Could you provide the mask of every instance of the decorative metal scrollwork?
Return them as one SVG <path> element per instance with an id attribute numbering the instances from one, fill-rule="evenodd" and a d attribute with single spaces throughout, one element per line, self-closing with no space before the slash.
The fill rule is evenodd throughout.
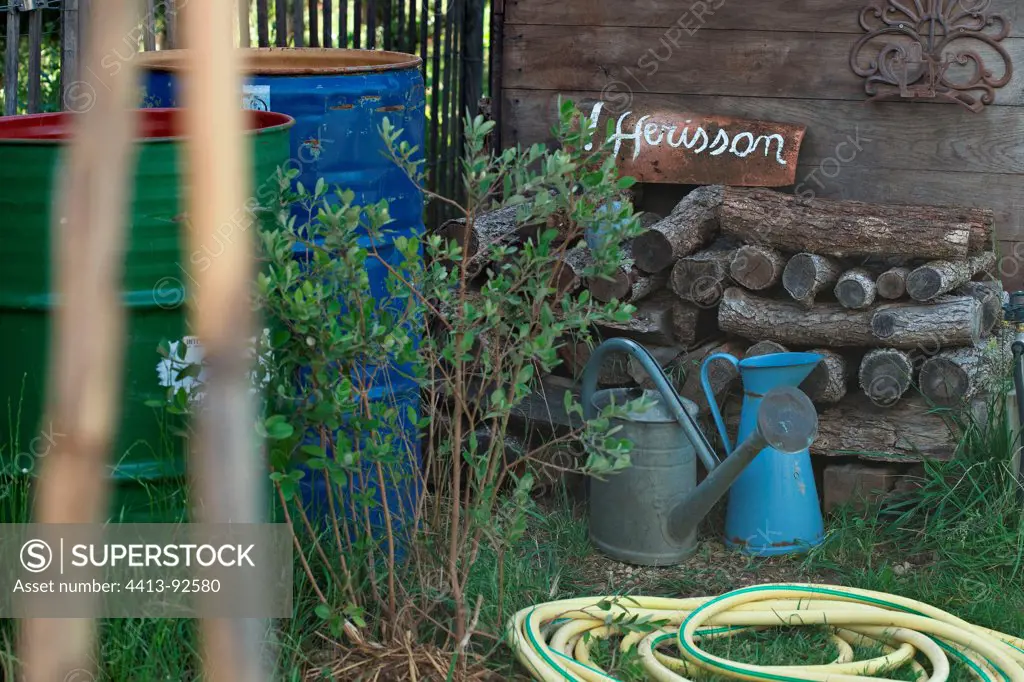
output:
<path id="1" fill-rule="evenodd" d="M 1010 23 L 1002 16 L 988 12 L 992 0 L 873 0 L 860 14 L 860 24 L 867 34 L 858 41 L 851 52 L 850 65 L 856 74 L 866 79 L 865 90 L 871 101 L 898 99 L 928 99 L 960 103 L 976 113 L 995 100 L 995 91 L 1010 82 L 1013 74 L 1012 61 L 1002 42 L 1010 32 Z M 1004 62 L 998 73 L 993 73 L 986 60 Z"/>

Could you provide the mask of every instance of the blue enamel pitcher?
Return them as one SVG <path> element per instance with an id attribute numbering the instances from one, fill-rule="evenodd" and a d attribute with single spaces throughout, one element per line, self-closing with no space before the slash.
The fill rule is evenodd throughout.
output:
<path id="1" fill-rule="evenodd" d="M 726 517 L 725 544 L 749 554 L 769 556 L 800 552 L 820 543 L 823 537 L 823 522 L 808 448 L 795 454 L 784 454 L 767 446 L 738 477 L 730 490 Z M 726 353 L 714 354 L 705 360 L 701 369 L 701 382 L 725 450 L 730 455 L 733 447 L 710 385 L 708 374 L 709 364 L 717 358 L 725 359 L 737 367 L 742 381 L 744 394 L 737 442 L 742 442 L 757 429 L 757 414 L 763 397 L 774 388 L 785 386 L 797 388 L 822 359 L 815 353 L 796 353 L 786 352 L 766 355 L 740 360 Z"/>

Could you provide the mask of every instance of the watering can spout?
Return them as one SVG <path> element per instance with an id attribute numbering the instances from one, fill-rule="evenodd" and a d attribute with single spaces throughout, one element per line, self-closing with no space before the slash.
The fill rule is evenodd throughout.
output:
<path id="1" fill-rule="evenodd" d="M 769 447 L 783 454 L 795 454 L 809 447 L 817 433 L 817 413 L 810 399 L 796 387 L 782 386 L 771 390 L 766 394 L 758 410 L 756 430 L 729 455 L 719 466 L 715 468 L 693 492 L 670 512 L 668 530 L 673 539 L 680 542 L 687 538 L 738 477 L 761 451 Z"/>

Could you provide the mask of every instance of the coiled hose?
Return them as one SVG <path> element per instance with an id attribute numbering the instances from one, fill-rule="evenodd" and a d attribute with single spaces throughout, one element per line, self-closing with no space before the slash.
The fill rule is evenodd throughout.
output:
<path id="1" fill-rule="evenodd" d="M 974 677 L 985 682 L 1024 682 L 1024 639 L 973 625 L 928 604 L 889 594 L 832 585 L 803 584 L 769 584 L 739 589 L 720 596 L 684 599 L 621 596 L 570 599 L 533 606 L 519 611 L 509 624 L 508 639 L 519 661 L 540 682 L 586 681 L 601 682 L 615 680 L 591 661 L 591 649 L 596 640 L 622 634 L 621 650 L 636 648 L 649 679 L 659 682 L 672 682 L 715 675 L 754 682 L 875 682 L 894 670 L 910 666 L 918 682 L 944 682 L 949 676 L 951 658 L 964 664 Z M 828 626 L 839 655 L 831 664 L 766 666 L 731 661 L 705 652 L 698 644 L 713 638 L 734 636 L 744 630 L 790 626 Z M 853 645 L 878 646 L 883 655 L 869 660 L 854 661 Z"/>

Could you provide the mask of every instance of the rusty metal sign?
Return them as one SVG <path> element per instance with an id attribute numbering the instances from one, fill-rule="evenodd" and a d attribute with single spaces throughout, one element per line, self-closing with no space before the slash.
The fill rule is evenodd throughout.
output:
<path id="1" fill-rule="evenodd" d="M 608 140 L 619 161 L 622 174 L 635 177 L 640 182 L 700 185 L 719 184 L 734 186 L 778 187 L 794 185 L 798 156 L 806 127 L 792 124 L 742 119 L 728 116 L 666 111 L 626 111 L 616 115 L 606 111 L 603 103 L 597 102 L 589 116 L 594 129 L 594 139 L 587 147 L 588 151 L 610 128 L 612 132 Z"/>

